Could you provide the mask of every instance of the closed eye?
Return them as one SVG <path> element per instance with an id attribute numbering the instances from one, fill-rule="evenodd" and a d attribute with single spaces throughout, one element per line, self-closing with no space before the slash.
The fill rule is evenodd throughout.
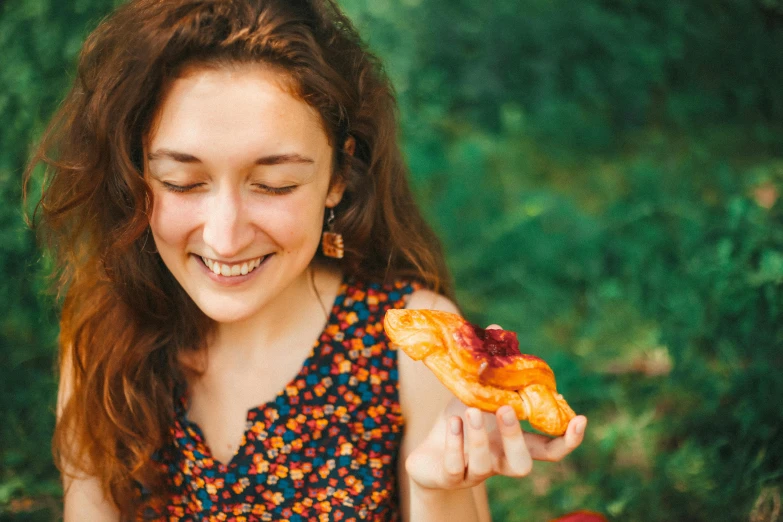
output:
<path id="1" fill-rule="evenodd" d="M 281 187 L 274 187 L 261 184 L 255 184 L 253 185 L 261 190 L 261 191 L 271 195 L 283 195 L 291 193 L 291 192 L 298 187 L 296 185 Z"/>
<path id="2" fill-rule="evenodd" d="M 177 185 L 169 182 L 161 181 L 162 185 L 168 190 L 172 192 L 181 193 L 187 192 L 200 186 L 204 183 L 196 183 L 188 185 Z"/>

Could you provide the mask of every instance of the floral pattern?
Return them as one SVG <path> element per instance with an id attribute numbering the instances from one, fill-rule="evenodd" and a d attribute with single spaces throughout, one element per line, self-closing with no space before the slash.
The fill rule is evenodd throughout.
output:
<path id="1" fill-rule="evenodd" d="M 213 459 L 198 426 L 187 419 L 182 399 L 171 432 L 173 443 L 159 451 L 158 460 L 166 470 L 171 493 L 165 506 L 148 506 L 142 520 L 180 521 L 199 520 L 237 522 L 266 521 L 313 522 L 318 521 L 399 520 L 396 478 L 397 457 L 402 436 L 403 422 L 398 396 L 397 355 L 384 333 L 382 322 L 386 309 L 403 307 L 417 284 L 401 281 L 386 285 L 345 280 L 342 284 L 325 328 L 299 373 L 272 401 L 248 412 L 247 428 L 236 455 L 226 465 Z"/>

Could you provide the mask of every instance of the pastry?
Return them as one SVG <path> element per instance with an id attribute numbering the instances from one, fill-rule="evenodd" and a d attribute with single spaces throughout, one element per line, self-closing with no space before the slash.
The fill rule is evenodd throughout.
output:
<path id="1" fill-rule="evenodd" d="M 511 405 L 520 420 L 527 420 L 532 427 L 547 434 L 557 436 L 564 434 L 569 422 L 576 414 L 556 390 L 554 374 L 549 366 L 539 357 L 520 353 L 516 333 L 499 329 L 483 329 L 471 324 L 456 314 L 432 310 L 393 309 L 386 312 L 384 327 L 389 339 L 413 359 L 423 361 L 442 383 L 466 405 L 493 413 L 503 405 Z"/>

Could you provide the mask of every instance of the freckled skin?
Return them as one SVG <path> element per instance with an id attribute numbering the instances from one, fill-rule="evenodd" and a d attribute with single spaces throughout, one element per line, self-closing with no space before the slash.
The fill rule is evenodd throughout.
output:
<path id="1" fill-rule="evenodd" d="M 180 285 L 206 315 L 220 324 L 251 325 L 286 317 L 291 303 L 307 299 L 308 269 L 320 242 L 325 208 L 334 207 L 342 198 L 342 186 L 331 184 L 333 151 L 316 111 L 288 90 L 285 76 L 262 66 L 249 65 L 234 69 L 192 69 L 175 80 L 162 102 L 146 146 L 147 160 L 145 175 L 154 195 L 150 229 L 160 257 Z M 230 285 L 211 277 L 201 257 L 232 265 L 264 256 L 266 260 L 245 283 Z M 258 159 L 293 155 L 307 160 L 276 163 Z M 178 156 L 193 156 L 195 160 L 180 160 Z M 173 159 L 166 151 L 175 151 Z"/>

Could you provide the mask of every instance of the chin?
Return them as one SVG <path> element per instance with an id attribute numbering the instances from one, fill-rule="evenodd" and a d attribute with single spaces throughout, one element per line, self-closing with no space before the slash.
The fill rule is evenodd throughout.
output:
<path id="1" fill-rule="evenodd" d="M 240 322 L 248 319 L 257 313 L 261 308 L 260 303 L 260 299 L 248 296 L 236 296 L 234 299 L 223 296 L 206 294 L 198 296 L 194 301 L 200 310 L 209 318 L 218 323 L 231 323 Z"/>
<path id="2" fill-rule="evenodd" d="M 237 323 L 246 320 L 254 315 L 257 310 L 238 310 L 234 311 L 230 310 L 219 310 L 201 307 L 200 308 L 205 315 L 217 323 L 224 324 Z"/>

